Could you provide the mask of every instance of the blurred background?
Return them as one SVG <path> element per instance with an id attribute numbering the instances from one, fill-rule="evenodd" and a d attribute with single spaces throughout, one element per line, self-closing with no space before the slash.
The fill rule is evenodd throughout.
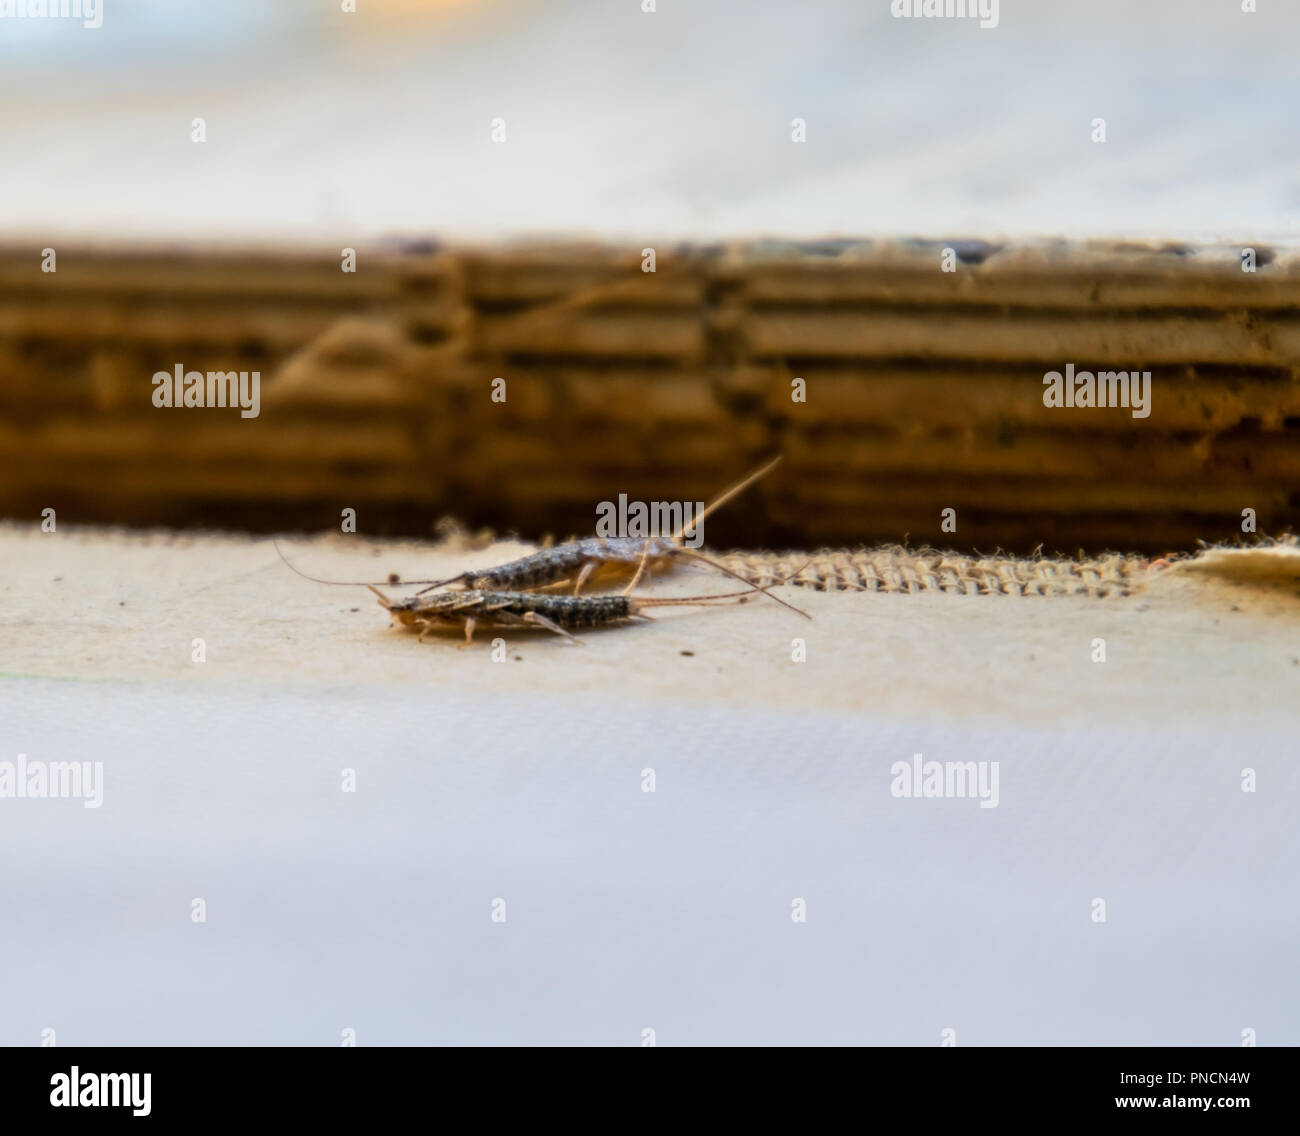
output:
<path id="1" fill-rule="evenodd" d="M 359 0 L 355 15 L 333 0 L 229 0 L 105 0 L 103 27 L 85 31 L 76 20 L 5 20 L 0 31 L 1 226 L 7 234 L 30 238 L 342 240 L 431 233 L 473 239 L 560 233 L 625 239 L 912 234 L 931 236 L 1081 235 L 1263 241 L 1294 237 L 1300 203 L 1300 170 L 1294 154 L 1300 85 L 1293 59 L 1300 8 L 1266 1 L 1251 15 L 1235 0 L 1035 0 L 1002 0 L 996 29 L 969 20 L 892 18 L 888 0 L 660 1 L 651 15 L 635 0 Z M 207 143 L 190 142 L 190 119 L 208 118 Z M 489 122 L 506 118 L 509 144 L 492 144 Z M 807 120 L 807 144 L 790 144 L 790 120 Z M 1092 118 L 1107 118 L 1106 144 L 1090 141 Z"/>
<path id="2" fill-rule="evenodd" d="M 967 549 L 1168 550 L 1237 534 L 1245 507 L 1271 532 L 1300 520 L 1296 224 L 1300 177 L 1295 159 L 1299 8 L 1185 1 L 1000 3 L 994 29 L 969 19 L 893 18 L 888 2 L 660 3 L 648 14 L 639 1 L 382 0 L 221 4 L 109 0 L 96 30 L 73 19 L 0 20 L 0 426 L 0 514 L 23 519 L 50 505 L 81 521 L 265 529 L 335 525 L 342 507 L 363 509 L 368 530 L 428 536 L 440 514 L 533 537 L 590 531 L 595 502 L 616 499 L 700 500 L 775 451 L 790 459 L 737 516 L 716 518 L 713 541 L 788 546 L 909 539 Z M 1153 415 L 1043 408 L 1042 374 L 1076 367 L 1152 368 Z M 175 368 L 259 373 L 261 414 L 153 408 L 151 376 Z M 1241 248 L 1258 250 L 1259 272 L 1240 272 Z M 957 532 L 940 530 L 942 509 L 958 509 Z M 340 271 L 343 249 L 356 250 L 357 272 Z M 807 383 L 807 403 L 790 401 L 792 380 Z M 940 272 L 943 249 L 956 251 L 955 273 Z"/>

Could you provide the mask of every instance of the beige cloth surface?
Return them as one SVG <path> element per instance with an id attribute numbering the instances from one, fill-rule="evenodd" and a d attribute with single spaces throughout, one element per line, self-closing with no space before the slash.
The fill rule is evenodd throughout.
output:
<path id="1" fill-rule="evenodd" d="M 506 660 L 396 631 L 366 591 L 316 586 L 290 573 L 265 540 L 10 527 L 0 530 L 0 762 L 102 762 L 102 808 L 74 800 L 0 799 L 1 896 L 10 933 L 0 943 L 0 1044 L 33 1044 L 48 1025 L 62 1044 L 334 1044 L 351 1028 L 362 1044 L 640 1044 L 649 1028 L 661 1043 L 937 1045 L 951 1028 L 962 1045 L 1237 1045 L 1248 1028 L 1265 1044 L 1295 1044 L 1300 996 L 1294 960 L 1297 772 L 1292 743 L 1300 665 L 1293 553 L 1276 550 L 1262 586 L 1238 583 L 1232 555 L 1154 571 L 1140 594 L 1109 598 L 785 590 L 815 616 L 811 624 L 770 603 L 665 612 L 656 624 L 588 634 L 576 649 L 545 633 L 509 637 Z M 289 542 L 305 570 L 351 578 L 444 573 L 499 561 L 520 545 L 463 552 L 335 537 Z M 997 803 L 895 794 L 896 763 L 920 754 L 997 773 Z M 718 578 L 698 572 L 657 582 L 655 592 L 728 589 Z M 1092 639 L 1106 638 L 1107 663 L 1091 663 Z M 806 639 L 808 662 L 790 662 L 793 638 Z M 207 662 L 191 663 L 193 638 L 206 640 Z M 190 919 L 195 897 L 208 904 L 205 925 Z"/>
<path id="2" fill-rule="evenodd" d="M 1300 550 L 1287 545 L 1149 569 L 1137 594 L 1113 597 L 839 593 L 787 587 L 780 593 L 812 614 L 811 623 L 765 600 L 718 608 L 668 608 L 655 613 L 656 623 L 586 633 L 577 649 L 546 633 L 508 633 L 506 660 L 494 662 L 491 631 L 479 631 L 475 650 L 456 650 L 454 636 L 424 642 L 394 627 L 366 589 L 322 586 L 296 576 L 279 560 L 270 539 L 59 528 L 54 534 L 13 522 L 0 528 L 0 673 L 71 680 L 378 687 L 478 691 L 688 704 L 705 702 L 797 712 L 863 711 L 928 717 L 1145 723 L 1287 711 L 1300 695 Z M 473 551 L 334 535 L 288 541 L 283 547 L 303 571 L 335 579 L 434 578 L 503 562 L 531 549 L 509 541 Z M 700 567 L 655 579 L 652 595 L 665 596 L 731 591 L 729 580 Z M 195 638 L 205 640 L 206 662 L 191 661 Z M 1094 639 L 1105 639 L 1106 662 L 1093 663 Z M 805 641 L 806 662 L 792 661 L 796 638 Z"/>

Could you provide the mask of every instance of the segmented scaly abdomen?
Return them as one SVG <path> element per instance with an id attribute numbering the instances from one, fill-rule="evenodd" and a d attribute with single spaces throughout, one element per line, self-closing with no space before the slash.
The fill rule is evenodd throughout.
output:
<path id="1" fill-rule="evenodd" d="M 469 586 L 478 590 L 513 591 L 541 587 L 569 577 L 580 570 L 584 558 L 570 550 L 576 546 L 562 545 L 555 548 L 544 550 L 472 576 L 468 582 Z"/>
<path id="2" fill-rule="evenodd" d="M 640 560 L 648 543 L 650 547 L 649 555 L 651 559 L 671 554 L 672 546 L 668 541 L 657 539 L 647 541 L 630 538 L 588 538 L 555 546 L 472 576 L 466 581 L 470 588 L 488 591 L 511 591 L 533 589 L 576 577 L 586 563 L 616 563 L 635 564 Z"/>
<path id="3" fill-rule="evenodd" d="M 580 630 L 600 627 L 627 620 L 632 614 L 628 598 L 620 595 L 606 596 L 579 596 L 520 594 L 512 594 L 500 610 L 521 616 L 529 612 L 533 612 L 568 630 Z M 497 595 L 494 600 L 506 599 L 505 595 Z"/>

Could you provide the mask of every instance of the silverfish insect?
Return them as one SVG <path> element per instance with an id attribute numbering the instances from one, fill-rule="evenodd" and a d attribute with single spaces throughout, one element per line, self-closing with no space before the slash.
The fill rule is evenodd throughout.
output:
<path id="1" fill-rule="evenodd" d="M 471 647 L 476 627 L 546 629 L 562 636 L 571 644 L 581 643 L 570 632 L 622 625 L 632 621 L 652 621 L 643 609 L 658 606 L 706 605 L 747 602 L 759 589 L 708 596 L 673 598 L 651 598 L 626 595 L 584 596 L 476 590 L 450 591 L 395 600 L 368 585 L 397 624 L 418 631 L 421 642 L 431 631 L 462 625 L 466 636 L 461 648 Z"/>
<path id="2" fill-rule="evenodd" d="M 475 590 L 527 590 L 573 584 L 573 594 L 577 595 L 593 574 L 602 570 L 621 575 L 636 569 L 629 592 L 644 570 L 655 572 L 667 570 L 675 557 L 684 557 L 700 561 L 747 584 L 753 582 L 715 561 L 681 544 L 685 532 L 696 529 L 707 516 L 769 473 L 783 458 L 778 456 L 722 492 L 690 523 L 671 536 L 646 538 L 592 537 L 565 542 L 490 569 L 468 572 L 440 581 L 411 581 L 418 584 L 427 584 L 423 591 L 458 585 Z"/>
<path id="3" fill-rule="evenodd" d="M 748 585 L 786 607 L 809 619 L 807 612 L 770 593 L 768 586 L 755 586 L 751 580 L 716 561 L 682 545 L 681 541 L 687 530 L 697 527 L 707 516 L 767 474 L 783 459 L 779 455 L 721 493 L 692 522 L 670 537 L 638 538 L 587 538 L 566 542 L 490 569 L 465 572 L 447 579 L 401 581 L 405 585 L 425 585 L 417 595 L 448 587 L 485 592 L 518 592 L 565 586 L 572 582 L 574 597 L 597 571 L 621 576 L 635 570 L 623 593 L 629 594 L 645 571 L 667 571 L 677 557 L 698 561 Z M 289 562 L 276 544 L 276 549 L 285 563 L 298 574 L 321 583 L 373 586 L 374 581 L 329 581 L 306 575 Z"/>

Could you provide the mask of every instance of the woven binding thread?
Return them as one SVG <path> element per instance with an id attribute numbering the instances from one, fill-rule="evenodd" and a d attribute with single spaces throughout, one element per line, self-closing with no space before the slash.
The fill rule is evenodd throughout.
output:
<path id="1" fill-rule="evenodd" d="M 739 552 L 715 555 L 728 567 L 764 586 L 780 580 L 821 591 L 862 591 L 910 594 L 929 591 L 976 595 L 1123 597 L 1142 590 L 1150 561 L 1140 556 L 1115 554 L 1086 560 L 1046 559 L 1023 559 L 995 556 L 977 558 L 932 550 L 886 546 L 867 550 L 822 550 L 810 556 L 805 552 Z"/>

